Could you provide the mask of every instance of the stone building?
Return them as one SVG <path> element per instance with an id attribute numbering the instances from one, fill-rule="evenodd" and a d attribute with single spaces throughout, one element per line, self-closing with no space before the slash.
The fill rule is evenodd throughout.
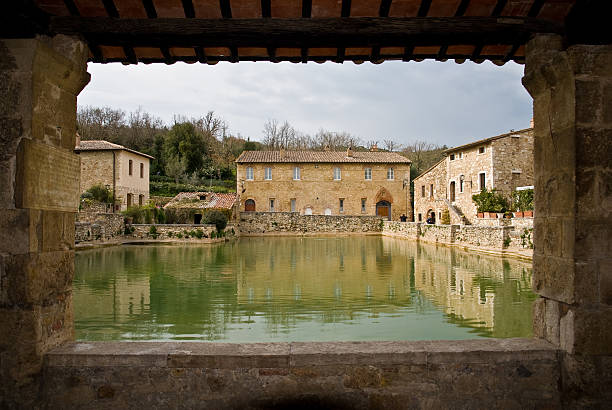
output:
<path id="1" fill-rule="evenodd" d="M 410 161 L 397 153 L 376 151 L 360 152 L 349 149 L 345 151 L 245 151 L 237 159 L 237 191 L 240 196 L 240 211 L 295 212 L 305 215 L 378 215 L 388 219 L 398 220 L 402 214 L 410 215 L 411 205 L 409 190 Z"/>
<path id="2" fill-rule="evenodd" d="M 533 149 L 533 127 L 499 135 L 446 150 L 446 157 L 416 178 L 414 179 L 415 221 L 425 221 L 434 212 L 436 223 L 440 220 L 443 211 L 448 208 L 452 224 L 467 224 L 476 217 L 477 210 L 471 196 L 478 193 L 485 187 L 489 190 L 495 189 L 510 200 L 512 192 L 518 187 L 533 185 Z"/>
<path id="3" fill-rule="evenodd" d="M 173 210 L 178 223 L 189 223 L 198 224 L 202 223 L 203 217 L 208 210 L 216 209 L 225 211 L 230 220 L 235 220 L 237 216 L 237 194 L 233 193 L 197 192 L 181 192 L 169 201 L 163 208 L 168 211 Z"/>
<path id="4" fill-rule="evenodd" d="M 99 140 L 77 141 L 75 151 L 80 157 L 81 166 L 80 193 L 84 192 L 94 185 L 101 184 L 113 190 L 115 198 L 115 211 L 124 210 L 133 205 L 145 205 L 149 199 L 149 173 L 151 156 L 107 141 Z"/>

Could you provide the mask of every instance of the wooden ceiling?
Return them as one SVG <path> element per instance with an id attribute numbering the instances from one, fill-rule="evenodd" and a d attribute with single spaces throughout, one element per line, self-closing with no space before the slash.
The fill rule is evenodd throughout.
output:
<path id="1" fill-rule="evenodd" d="M 0 37 L 12 37 L 37 33 L 79 35 L 89 43 L 90 61 L 99 63 L 120 62 L 125 64 L 150 63 L 198 62 L 212 64 L 222 61 L 236 62 L 241 61 L 342 62 L 346 61 L 379 63 L 388 60 L 409 60 L 435 59 L 443 61 L 453 59 L 459 63 L 469 59 L 478 62 L 490 60 L 500 65 L 508 61 L 524 63 L 524 45 L 534 33 L 557 33 L 565 35 L 567 17 L 581 0 L 24 0 L 13 12 L 14 16 L 0 30 Z"/>

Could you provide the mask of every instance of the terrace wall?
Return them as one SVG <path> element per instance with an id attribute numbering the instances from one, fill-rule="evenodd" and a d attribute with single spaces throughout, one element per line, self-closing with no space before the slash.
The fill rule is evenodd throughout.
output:
<path id="1" fill-rule="evenodd" d="M 282 234 L 295 234 L 302 235 L 324 233 L 366 233 L 375 232 L 379 233 L 382 231 L 383 221 L 381 217 L 373 216 L 337 216 L 315 215 L 300 215 L 299 213 L 281 212 L 241 212 L 239 226 L 241 235 Z"/>

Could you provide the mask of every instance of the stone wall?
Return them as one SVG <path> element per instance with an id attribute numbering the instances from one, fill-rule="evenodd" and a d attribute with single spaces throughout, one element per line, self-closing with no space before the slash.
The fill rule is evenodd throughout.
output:
<path id="1" fill-rule="evenodd" d="M 520 250 L 533 248 L 533 225 L 529 223 L 532 218 L 517 218 L 517 226 L 507 225 L 494 225 L 493 222 L 489 225 L 432 225 L 413 222 L 406 223 L 391 221 L 384 221 L 383 235 L 408 238 L 413 240 L 448 244 L 467 245 L 480 248 Z M 514 221 L 514 219 L 508 219 L 505 221 Z M 495 218 L 490 221 L 499 221 Z"/>
<path id="2" fill-rule="evenodd" d="M 411 215 L 412 207 L 409 190 L 404 182 L 410 180 L 410 167 L 408 163 L 379 164 L 357 163 L 285 163 L 247 164 L 237 163 L 237 192 L 242 192 L 240 196 L 240 211 L 245 211 L 245 200 L 255 200 L 256 211 L 270 212 L 270 200 L 274 199 L 274 212 L 291 212 L 291 200 L 295 199 L 295 211 L 303 215 L 310 209 L 313 215 L 324 215 L 327 209 L 334 216 L 342 215 L 347 216 L 376 215 L 376 204 L 379 199 L 391 201 L 392 220 L 398 220 L 402 214 Z M 272 180 L 263 179 L 266 166 L 272 168 Z M 372 180 L 364 180 L 364 168 L 372 168 Z M 253 180 L 246 180 L 246 166 L 253 167 Z M 293 167 L 300 167 L 300 180 L 293 180 Z M 341 180 L 334 180 L 334 170 L 337 167 L 341 168 Z M 394 168 L 394 180 L 387 179 L 388 168 Z M 361 211 L 361 200 L 365 198 L 365 211 Z M 340 199 L 343 199 L 343 211 L 340 210 Z"/>
<path id="3" fill-rule="evenodd" d="M 215 225 L 199 224 L 133 224 L 134 231 L 125 237 L 135 239 L 185 239 L 185 240 L 198 238 L 189 234 L 193 231 L 201 230 L 202 232 L 203 238 L 209 238 L 211 233 L 216 230 Z M 229 233 L 237 231 L 233 225 L 228 224 L 225 231 Z M 155 234 L 151 234 L 151 227 L 155 227 Z"/>
<path id="4" fill-rule="evenodd" d="M 561 408 L 558 384 L 560 376 L 557 351 L 544 341 L 520 339 L 460 341 L 295 343 L 225 344 L 213 343 L 99 343 L 76 343 L 57 349 L 47 356 L 43 393 L 43 399 L 48 409 L 81 408 L 123 408 L 138 404 L 151 408 L 272 409 L 308 408 L 343 409 L 460 408 Z"/>
<path id="5" fill-rule="evenodd" d="M 279 212 L 241 212 L 239 226 L 241 235 L 276 234 L 276 233 L 299 234 L 338 233 L 357 233 L 382 232 L 382 218 L 374 216 L 335 216 L 313 215 L 300 215 L 299 213 Z"/>
<path id="6" fill-rule="evenodd" d="M 125 228 L 123 215 L 114 213 L 78 212 L 75 225 L 75 243 L 95 241 L 108 241 L 122 236 Z"/>

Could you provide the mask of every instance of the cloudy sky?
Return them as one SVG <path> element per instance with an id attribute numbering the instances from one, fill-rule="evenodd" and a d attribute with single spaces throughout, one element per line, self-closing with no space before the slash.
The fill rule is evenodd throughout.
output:
<path id="1" fill-rule="evenodd" d="M 532 115 L 532 100 L 520 83 L 524 67 L 510 62 L 500 68 L 488 62 L 484 64 L 425 61 L 419 63 L 388 62 L 378 65 L 367 63 L 358 65 L 348 62 L 343 64 L 242 63 L 222 63 L 212 66 L 198 64 L 150 65 L 125 66 L 118 64 L 89 64 L 88 70 L 92 75 L 92 80 L 79 97 L 79 105 L 106 106 L 132 111 L 139 107 L 171 124 L 174 113 L 198 118 L 211 110 L 227 122 L 232 133 L 259 140 L 266 119 L 286 120 L 301 132 L 313 134 L 322 128 L 332 131 L 347 131 L 365 141 L 391 139 L 404 144 L 418 139 L 453 146 L 528 126 Z"/>

